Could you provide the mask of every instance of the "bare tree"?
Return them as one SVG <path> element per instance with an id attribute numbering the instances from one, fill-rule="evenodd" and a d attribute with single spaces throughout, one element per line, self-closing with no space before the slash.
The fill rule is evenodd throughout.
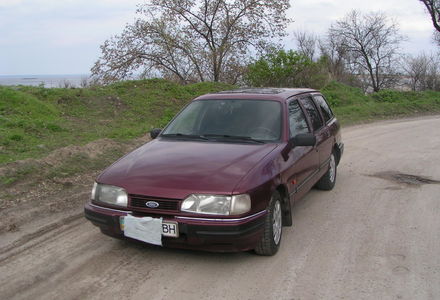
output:
<path id="1" fill-rule="evenodd" d="M 327 79 L 335 80 L 341 82 L 352 85 L 357 85 L 353 76 L 347 72 L 345 64 L 346 51 L 343 47 L 332 40 L 318 37 L 315 33 L 304 30 L 298 30 L 293 33 L 297 45 L 298 53 L 308 58 L 312 61 L 317 62 L 326 66 L 327 70 L 320 70 L 321 73 L 326 72 Z"/>
<path id="2" fill-rule="evenodd" d="M 426 88 L 425 84 L 429 66 L 429 59 L 427 55 L 423 53 L 416 57 L 409 57 L 405 59 L 406 65 L 405 63 L 404 68 L 409 78 L 409 82 L 412 90 L 414 91 L 423 90 Z"/>
<path id="3" fill-rule="evenodd" d="M 329 40 L 336 45 L 340 46 L 344 54 L 344 62 L 347 68 L 349 68 L 353 74 L 357 74 L 372 90 L 376 92 L 385 87 L 392 85 L 396 79 L 396 69 L 400 42 L 405 39 L 399 32 L 398 25 L 389 19 L 382 13 L 371 13 L 363 15 L 356 11 L 352 11 L 343 19 L 336 22 L 330 27 L 328 35 Z"/>
<path id="4" fill-rule="evenodd" d="M 318 37 L 313 33 L 308 32 L 306 31 L 298 30 L 293 33 L 295 38 L 298 50 L 299 53 L 307 57 L 311 60 L 315 60 L 315 53 L 317 52 L 318 44 Z"/>
<path id="5" fill-rule="evenodd" d="M 406 72 L 409 77 L 410 84 L 413 91 L 433 90 L 440 90 L 440 60 L 437 55 L 432 54 L 428 55 L 423 53 L 415 57 L 407 57 L 406 62 L 404 68 Z"/>
<path id="6" fill-rule="evenodd" d="M 437 32 L 440 32 L 440 0 L 418 0 L 424 4 L 428 12 L 429 13 L 434 27 Z"/>
<path id="7" fill-rule="evenodd" d="M 428 69 L 428 73 L 426 85 L 426 88 L 430 90 L 440 91 L 440 61 L 438 55 L 434 57 L 432 57 L 432 62 L 429 67 Z"/>
<path id="8" fill-rule="evenodd" d="M 85 88 L 89 86 L 89 78 L 87 77 L 81 77 L 80 83 L 80 87 Z"/>
<path id="9" fill-rule="evenodd" d="M 65 79 L 63 81 L 58 83 L 58 87 L 61 88 L 65 88 L 65 89 L 69 88 L 73 88 L 74 86 L 69 80 Z"/>
<path id="10" fill-rule="evenodd" d="M 334 80 L 343 82 L 343 78 L 347 72 L 346 73 L 345 61 L 346 53 L 345 49 L 334 41 L 330 39 L 320 39 L 318 42 L 319 49 L 321 56 L 326 57 L 328 70 Z"/>
<path id="11" fill-rule="evenodd" d="M 440 58 L 438 54 L 437 55 L 433 54 L 429 55 L 430 62 L 428 68 L 427 76 L 425 85 L 427 90 L 431 90 L 440 91 Z"/>
<path id="12" fill-rule="evenodd" d="M 158 73 L 167 78 L 172 78 L 184 83 L 195 81 L 222 81 L 234 83 L 250 59 L 251 54 L 266 47 L 274 39 L 284 35 L 286 26 L 290 20 L 284 15 L 289 6 L 289 0 L 271 0 L 267 1 L 255 0 L 205 0 L 201 1 L 181 0 L 150 0 L 139 6 L 137 12 L 140 17 L 132 24 L 127 26 L 121 35 L 115 36 L 105 42 L 101 47 L 102 55 L 92 68 L 92 74 L 107 82 L 130 77 L 135 74 Z"/>

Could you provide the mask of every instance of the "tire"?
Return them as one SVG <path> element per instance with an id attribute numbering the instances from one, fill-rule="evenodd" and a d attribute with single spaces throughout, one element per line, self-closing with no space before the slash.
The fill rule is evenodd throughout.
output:
<path id="1" fill-rule="evenodd" d="M 337 173 L 337 167 L 336 158 L 334 153 L 332 153 L 330 157 L 329 169 L 328 170 L 321 178 L 316 185 L 317 188 L 321 190 L 332 190 L 335 185 Z"/>
<path id="2" fill-rule="evenodd" d="M 261 239 L 259 243 L 255 249 L 254 249 L 257 254 L 265 256 L 271 256 L 275 254 L 278 250 L 281 242 L 282 232 L 282 213 L 281 196 L 279 192 L 275 191 L 272 195 L 268 208 L 268 212 L 265 217 L 264 226 L 264 231 Z"/>

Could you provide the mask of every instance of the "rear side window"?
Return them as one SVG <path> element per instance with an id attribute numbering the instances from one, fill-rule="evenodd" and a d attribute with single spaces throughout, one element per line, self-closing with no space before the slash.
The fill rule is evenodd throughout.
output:
<path id="1" fill-rule="evenodd" d="M 309 116 L 312 123 L 313 129 L 316 130 L 320 129 L 323 125 L 323 122 L 319 113 L 311 97 L 308 97 L 301 99 L 301 103 L 302 103 L 306 111 Z"/>
<path id="2" fill-rule="evenodd" d="M 289 119 L 290 133 L 290 137 L 293 137 L 298 134 L 303 133 L 309 133 L 310 131 L 304 113 L 299 105 L 298 100 L 297 102 L 296 100 L 289 103 Z"/>
<path id="3" fill-rule="evenodd" d="M 320 95 L 314 95 L 315 102 L 320 108 L 325 122 L 326 122 L 333 118 L 333 114 L 325 99 Z"/>

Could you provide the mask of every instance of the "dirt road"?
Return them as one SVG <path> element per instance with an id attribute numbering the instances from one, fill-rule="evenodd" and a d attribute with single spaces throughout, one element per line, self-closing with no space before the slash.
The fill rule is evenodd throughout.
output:
<path id="1" fill-rule="evenodd" d="M 101 234 L 99 230 L 79 215 L 72 214 L 66 222 L 53 222 L 39 230 L 24 229 L 27 233 L 20 239 L 13 241 L 3 239 L 0 251 L 0 299 L 9 299 L 210 299 L 440 299 L 440 184 L 429 184 L 417 177 L 396 176 L 400 173 L 440 180 L 440 117 L 425 117 L 409 120 L 384 122 L 347 128 L 342 131 L 346 149 L 339 169 L 336 188 L 330 192 L 313 191 L 294 205 L 294 227 L 284 229 L 281 249 L 275 257 L 259 257 L 252 253 L 220 254 L 167 249 L 112 239 Z"/>

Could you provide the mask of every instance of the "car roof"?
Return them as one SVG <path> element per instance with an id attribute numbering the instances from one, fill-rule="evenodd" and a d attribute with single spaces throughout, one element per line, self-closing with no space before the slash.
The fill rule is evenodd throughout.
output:
<path id="1" fill-rule="evenodd" d="M 318 92 L 317 90 L 305 88 L 239 88 L 241 89 L 228 90 L 210 94 L 205 94 L 193 100 L 223 99 L 234 99 L 238 100 L 242 99 L 269 100 L 283 101 L 291 97 L 306 93 Z"/>

